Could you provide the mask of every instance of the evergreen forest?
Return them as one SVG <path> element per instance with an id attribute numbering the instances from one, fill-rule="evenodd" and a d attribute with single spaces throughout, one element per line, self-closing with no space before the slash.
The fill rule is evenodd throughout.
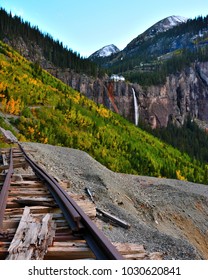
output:
<path id="1" fill-rule="evenodd" d="M 4 40 L 12 42 L 14 40 L 23 39 L 26 45 L 31 48 L 30 51 L 31 53 L 35 52 L 35 48 L 38 46 L 42 51 L 43 55 L 45 59 L 53 63 L 54 66 L 62 68 L 69 68 L 74 71 L 78 73 L 84 73 L 95 77 L 100 76 L 104 74 L 103 70 L 94 63 L 89 60 L 89 59 L 81 57 L 80 54 L 62 45 L 64 44 L 58 40 L 55 41 L 50 34 L 43 33 L 39 30 L 37 26 L 33 26 L 28 22 L 23 21 L 20 17 L 16 16 L 12 16 L 12 13 L 8 14 L 4 9 L 0 8 L 0 40 Z M 39 61 L 36 62 L 39 63 Z"/>
<path id="2" fill-rule="evenodd" d="M 140 122 L 140 127 L 165 142 L 180 150 L 181 152 L 189 154 L 193 158 L 201 162 L 208 163 L 208 150 L 207 146 L 208 140 L 208 135 L 207 131 L 199 127 L 199 125 L 192 119 L 189 116 L 181 127 L 179 127 L 170 122 L 168 123 L 167 127 L 160 127 L 153 129 L 149 126 L 142 122 Z"/>

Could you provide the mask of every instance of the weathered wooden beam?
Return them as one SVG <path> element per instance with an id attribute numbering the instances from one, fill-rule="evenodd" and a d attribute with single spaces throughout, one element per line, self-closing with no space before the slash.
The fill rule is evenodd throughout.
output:
<path id="1" fill-rule="evenodd" d="M 92 252 L 87 245 L 85 241 L 76 240 L 78 241 L 69 242 L 71 241 L 65 242 L 54 242 L 53 245 L 48 248 L 48 251 L 44 259 L 66 259 L 70 260 L 74 259 L 78 259 L 95 258 L 94 254 Z"/>
<path id="2" fill-rule="evenodd" d="M 29 190 L 25 189 L 21 190 L 20 188 L 20 190 L 16 189 L 17 190 L 13 189 L 10 189 L 9 192 L 9 196 L 12 196 L 13 198 L 21 196 L 21 197 L 25 196 L 25 198 L 28 197 L 43 197 L 45 196 L 47 198 L 51 198 L 51 196 L 47 191 L 43 190 L 38 190 L 30 189 L 32 190 L 28 189 Z"/>
<path id="3" fill-rule="evenodd" d="M 147 253 L 145 252 L 146 253 L 131 254 L 131 252 L 129 252 L 129 254 L 124 256 L 125 259 L 130 260 L 148 260 L 149 258 Z"/>
<path id="4" fill-rule="evenodd" d="M 27 206 L 44 206 L 53 207 L 57 207 L 57 205 L 53 199 L 45 197 L 36 197 L 32 198 L 28 197 L 29 198 L 22 197 L 18 197 L 18 198 L 14 200 L 14 202 Z"/>
<path id="5" fill-rule="evenodd" d="M 47 251 L 48 246 L 52 244 L 53 237 L 55 236 L 55 231 L 54 224 L 52 221 L 50 214 L 46 214 L 41 220 L 33 217 L 31 213 L 29 207 L 25 207 L 23 214 L 16 232 L 14 237 L 8 249 L 9 254 L 7 258 L 9 260 L 25 260 L 34 259 L 38 260 L 43 259 Z"/>
<path id="6" fill-rule="evenodd" d="M 122 254 L 125 259 L 130 260 L 162 260 L 164 256 L 163 257 L 163 253 L 159 252 L 153 252 L 151 253 L 146 250 L 145 249 L 143 245 L 141 245 L 133 243 L 114 243 L 114 245 L 121 254 Z"/>
<path id="7" fill-rule="evenodd" d="M 96 208 L 97 212 L 102 215 L 101 217 L 103 216 L 105 218 L 109 219 L 109 220 L 114 222 L 115 224 L 125 228 L 127 229 L 130 228 L 131 225 L 125 221 L 109 213 L 98 208 Z M 100 217 L 99 215 L 98 217 Z"/>
<path id="8" fill-rule="evenodd" d="M 13 168 L 22 168 L 20 167 L 25 168 L 28 166 L 27 163 L 17 163 L 13 165 Z M 9 167 L 9 165 L 1 165 L 0 167 L 0 171 L 3 171 L 8 169 Z"/>
<path id="9" fill-rule="evenodd" d="M 163 260 L 164 258 L 164 254 L 160 252 L 151 252 L 153 253 L 149 253 L 149 259 L 152 260 Z"/>
<path id="10" fill-rule="evenodd" d="M 40 206 L 34 206 L 30 207 L 30 209 L 31 213 L 35 214 L 39 213 L 37 214 L 41 214 L 50 213 L 51 212 L 51 208 L 50 207 Z M 5 211 L 5 216 L 22 215 L 24 210 L 24 208 L 7 208 Z"/>
<path id="11" fill-rule="evenodd" d="M 144 246 L 139 244 L 131 243 L 113 243 L 114 245 L 121 254 L 124 255 L 131 254 L 144 253 L 146 252 Z"/>
<path id="12" fill-rule="evenodd" d="M 44 186 L 42 185 L 44 184 L 38 181 L 25 181 L 21 180 L 23 181 L 12 181 L 11 184 L 12 189 L 13 187 L 30 188 L 35 188 L 39 187 L 41 188 L 48 189 Z M 14 174 L 13 177 L 15 176 Z"/>

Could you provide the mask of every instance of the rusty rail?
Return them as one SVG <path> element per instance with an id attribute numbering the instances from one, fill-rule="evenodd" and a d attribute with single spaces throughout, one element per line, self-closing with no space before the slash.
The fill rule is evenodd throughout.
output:
<path id="1" fill-rule="evenodd" d="M 9 168 L 4 181 L 0 194 L 0 231 L 3 230 L 3 223 L 4 215 L 6 207 L 8 194 L 9 189 L 11 181 L 11 179 L 13 172 L 13 155 L 12 157 L 13 151 L 11 147 L 10 152 L 10 159 Z"/>
<path id="2" fill-rule="evenodd" d="M 25 159 L 32 168 L 35 173 L 39 178 L 45 182 L 49 190 L 54 198 L 56 202 L 62 210 L 65 217 L 71 229 L 75 232 L 82 234 L 86 241 L 88 245 L 96 257 L 97 259 L 108 260 L 120 260 L 125 258 L 121 255 L 118 251 L 102 232 L 97 227 L 78 205 L 58 183 L 53 177 L 48 174 L 29 157 L 26 153 L 20 143 L 19 146 L 24 155 Z"/>

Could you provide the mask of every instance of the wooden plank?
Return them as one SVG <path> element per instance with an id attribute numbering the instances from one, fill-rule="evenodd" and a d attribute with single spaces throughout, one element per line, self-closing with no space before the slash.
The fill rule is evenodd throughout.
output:
<path id="1" fill-rule="evenodd" d="M 87 215 L 92 219 L 96 217 L 96 209 L 94 204 L 90 201 L 84 200 L 85 201 L 81 200 L 75 200 L 79 207 L 80 206 L 86 214 Z"/>
<path id="2" fill-rule="evenodd" d="M 94 254 L 92 252 L 87 245 L 85 241 L 83 241 L 77 240 L 79 241 L 67 242 L 55 242 L 54 241 L 53 246 L 48 247 L 48 251 L 44 259 L 62 259 L 62 260 L 66 259 L 71 260 L 78 259 L 95 258 Z"/>
<path id="3" fill-rule="evenodd" d="M 0 181 L 4 181 L 5 180 L 5 176 L 7 175 L 4 174 L 0 174 Z"/>
<path id="4" fill-rule="evenodd" d="M 22 217 L 14 237 L 12 241 L 8 250 L 9 254 L 7 258 L 9 260 L 25 260 L 34 259 L 38 260 L 43 259 L 47 251 L 48 246 L 52 244 L 53 237 L 55 236 L 55 231 L 54 224 L 51 220 L 51 215 L 47 214 L 41 218 L 43 219 L 41 220 L 33 217 L 31 213 L 29 207 L 25 207 Z"/>
<path id="5" fill-rule="evenodd" d="M 4 220 L 3 223 L 3 229 L 7 229 L 8 230 L 10 228 L 17 228 L 17 227 L 19 223 L 19 221 L 10 219 L 11 220 Z"/>
<path id="6" fill-rule="evenodd" d="M 44 206 L 53 207 L 57 207 L 57 205 L 53 199 L 51 198 L 39 197 L 41 198 L 37 197 L 32 198 L 30 197 L 27 198 L 23 197 L 18 197 L 18 198 L 14 200 L 14 202 L 27 206 Z"/>
<path id="7" fill-rule="evenodd" d="M 25 168 L 27 165 L 27 163 L 17 163 L 12 166 L 15 168 L 22 168 L 20 167 Z M 9 167 L 9 165 L 1 165 L 0 167 L 0 171 L 3 171 L 8 169 Z"/>
<path id="8" fill-rule="evenodd" d="M 163 253 L 157 252 L 150 253 L 147 251 L 145 249 L 143 245 L 141 245 L 133 243 L 114 243 L 114 245 L 117 249 L 124 257 L 125 259 L 132 260 L 162 260 L 163 258 Z"/>
<path id="9" fill-rule="evenodd" d="M 36 181 L 29 181 L 23 180 L 25 181 L 16 181 L 11 183 L 11 186 L 14 187 L 28 187 L 26 188 L 30 187 L 28 188 L 38 187 L 47 189 L 43 184 L 42 182 Z"/>
<path id="10" fill-rule="evenodd" d="M 3 165 L 8 165 L 9 164 L 8 161 L 8 157 L 4 154 L 2 154 L 2 157 Z"/>
<path id="11" fill-rule="evenodd" d="M 160 252 L 152 252 L 154 253 L 149 253 L 149 259 L 152 260 L 163 260 L 164 258 L 164 254 Z"/>
<path id="12" fill-rule="evenodd" d="M 131 254 L 144 253 L 146 252 L 144 247 L 143 245 L 139 245 L 134 243 L 113 243 L 114 245 L 117 249 L 122 255 L 127 255 L 131 253 Z"/>
<path id="13" fill-rule="evenodd" d="M 30 208 L 30 212 L 34 214 L 37 213 L 42 214 L 46 213 L 50 213 L 53 212 L 54 209 L 50 208 L 51 207 L 39 206 L 33 206 L 31 207 Z M 5 214 L 5 216 L 10 215 L 22 215 L 24 210 L 24 208 L 14 208 L 10 209 L 6 209 Z"/>
<path id="14" fill-rule="evenodd" d="M 42 196 L 41 197 L 45 196 L 49 197 L 51 195 L 46 192 L 41 190 L 39 191 L 27 190 L 29 191 L 24 190 L 20 191 L 22 190 L 17 191 L 11 190 L 9 190 L 9 196 L 14 198 L 15 197 L 21 196 L 30 197 L 38 197 Z"/>
<path id="15" fill-rule="evenodd" d="M 131 225 L 117 217 L 109 213 L 98 208 L 96 208 L 97 212 L 102 215 L 101 218 L 102 218 L 102 216 L 105 218 L 106 218 L 112 221 L 116 224 L 127 229 L 130 228 Z"/>
<path id="16" fill-rule="evenodd" d="M 124 258 L 128 260 L 148 260 L 149 258 L 147 253 L 145 252 L 146 253 L 131 254 L 131 252 L 129 252 L 129 255 L 124 255 Z"/>
<path id="17" fill-rule="evenodd" d="M 5 209 L 9 209 L 8 208 L 11 209 L 15 208 L 20 207 L 20 204 L 17 203 L 13 201 L 13 198 L 8 197 L 7 202 L 7 206 L 5 207 L 8 207 Z"/>

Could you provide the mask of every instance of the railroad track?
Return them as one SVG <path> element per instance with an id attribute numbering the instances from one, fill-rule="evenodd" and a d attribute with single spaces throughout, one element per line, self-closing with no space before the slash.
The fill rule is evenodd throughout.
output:
<path id="1" fill-rule="evenodd" d="M 10 131 L 6 131 L 0 127 L 5 142 L 12 144 L 13 148 L 0 149 L 0 260 L 5 259 L 9 259 L 13 260 L 40 259 L 50 260 L 57 259 L 62 260 L 66 259 L 70 260 L 79 259 L 91 259 L 110 260 L 135 259 L 139 260 L 144 259 L 163 259 L 163 254 L 158 252 L 148 253 L 142 245 L 127 243 L 116 243 L 112 244 L 106 237 L 96 224 L 98 217 L 105 216 L 118 225 L 128 229 L 130 225 L 114 216 L 97 208 L 94 203 L 83 195 L 79 195 L 70 193 L 67 187 L 50 175 L 32 160 Z M 25 169 L 30 167 L 30 172 L 22 172 L 22 168 Z"/>
<path id="2" fill-rule="evenodd" d="M 29 157 L 20 144 L 15 148 L 6 151 L 1 155 L 9 161 L 4 163 L 2 169 L 7 168 L 7 173 L 1 176 L 2 184 L 1 188 L 0 199 L 0 259 L 16 259 L 20 258 L 39 259 L 51 259 L 55 258 L 62 259 L 90 258 L 94 259 L 111 260 L 123 259 L 123 257 L 112 243 L 107 238 L 76 202 L 58 183 L 53 177 L 48 174 Z M 31 175 L 13 176 L 15 166 L 20 167 L 20 163 L 23 166 L 29 165 L 35 173 Z"/>

